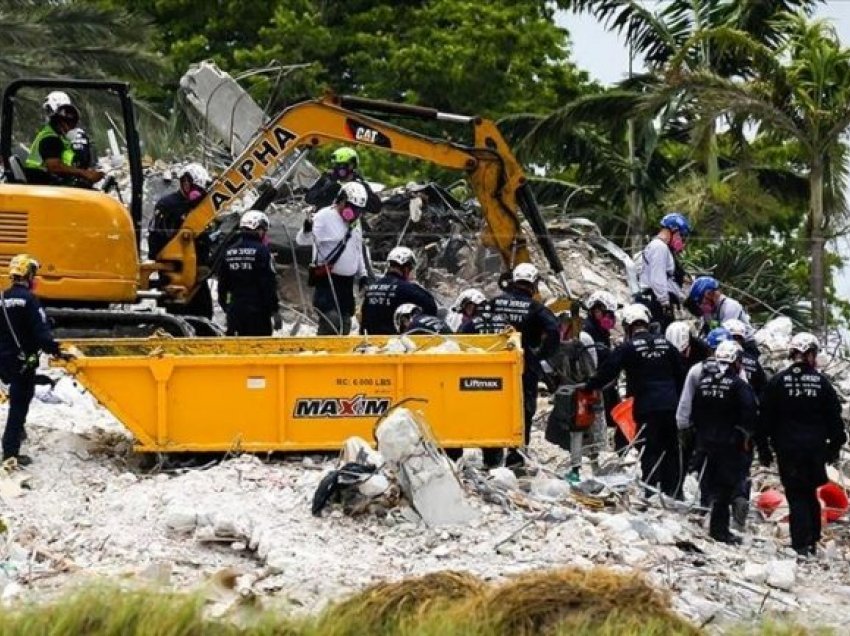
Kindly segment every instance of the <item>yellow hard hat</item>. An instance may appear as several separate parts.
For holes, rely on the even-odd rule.
[[[27,254],[19,254],[12,258],[9,264],[9,276],[22,278],[27,277],[36,273],[39,267],[39,263],[31,256]]]

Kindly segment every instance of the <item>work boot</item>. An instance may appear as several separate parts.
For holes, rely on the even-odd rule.
[[[14,464],[20,467],[24,467],[32,464],[32,460],[29,456],[20,454],[16,456],[3,456],[3,462],[6,463],[7,461],[14,460]]]
[[[525,467],[525,460],[523,456],[515,449],[510,449],[505,459],[505,466],[510,469],[521,468]]]
[[[726,532],[724,533],[713,533],[710,535],[715,541],[731,545],[740,545],[743,540],[730,532]]]
[[[743,497],[736,497],[732,503],[732,516],[734,521],[742,530],[745,526],[749,510],[749,501]]]
[[[574,468],[566,474],[565,478],[572,486],[581,482],[580,472],[578,468]]]

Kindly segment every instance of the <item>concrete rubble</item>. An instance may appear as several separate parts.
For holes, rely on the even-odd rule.
[[[467,524],[431,527],[404,500],[351,517],[333,505],[319,518],[310,513],[310,502],[323,475],[337,464],[337,458],[317,455],[270,461],[246,454],[195,468],[141,470],[129,453],[126,432],[67,377],[56,386],[63,403],[33,402],[29,450],[36,459],[21,495],[3,498],[0,585],[2,598],[40,598],[97,575],[158,582],[180,589],[194,587],[228,570],[236,573],[242,590],[298,611],[310,611],[374,581],[445,569],[467,570],[491,580],[527,570],[570,565],[601,565],[643,572],[657,584],[672,591],[678,611],[700,623],[725,624],[758,620],[763,613],[786,614],[805,624],[845,625],[850,571],[850,528],[846,520],[826,526],[823,556],[798,562],[787,548],[787,523],[775,518],[765,520],[753,509],[740,549],[709,541],[700,511],[646,498],[634,482],[635,463],[623,462],[621,470],[629,479],[607,476],[610,487],[571,490],[560,477],[567,468],[567,456],[544,441],[536,429],[529,452],[535,474],[512,479],[504,470],[486,471],[480,468],[480,452],[469,451],[457,465],[464,500],[475,515]],[[397,436],[395,448],[385,442],[380,454],[353,440],[342,458],[378,463],[404,457],[417,435]],[[774,473],[756,473],[756,488],[776,480]],[[590,482],[590,465],[584,463],[585,482]]]

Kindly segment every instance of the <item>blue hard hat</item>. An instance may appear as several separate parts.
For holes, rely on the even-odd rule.
[[[660,226],[673,231],[678,231],[683,236],[687,236],[691,230],[690,225],[686,217],[682,214],[678,212],[672,212],[663,216],[660,222]]]
[[[698,303],[700,303],[706,292],[717,290],[720,286],[718,280],[710,276],[700,276],[695,279],[688,294],[689,298]]]
[[[705,339],[706,344],[712,349],[716,349],[719,344],[724,341],[731,340],[732,336],[728,330],[722,327],[719,327],[711,330],[708,334]]]

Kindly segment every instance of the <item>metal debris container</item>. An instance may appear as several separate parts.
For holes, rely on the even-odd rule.
[[[65,367],[136,437],[137,450],[151,452],[212,451],[314,451],[339,449],[348,437],[356,435],[372,441],[375,423],[392,406],[404,401],[425,414],[439,443],[445,447],[481,447],[518,446],[522,444],[522,352],[517,334],[485,336],[450,336],[462,350],[448,353],[432,349],[446,341],[447,336],[417,336],[410,338],[418,347],[411,353],[374,352],[387,343],[388,337],[359,337],[66,340],[84,354],[74,361],[55,364]]]

